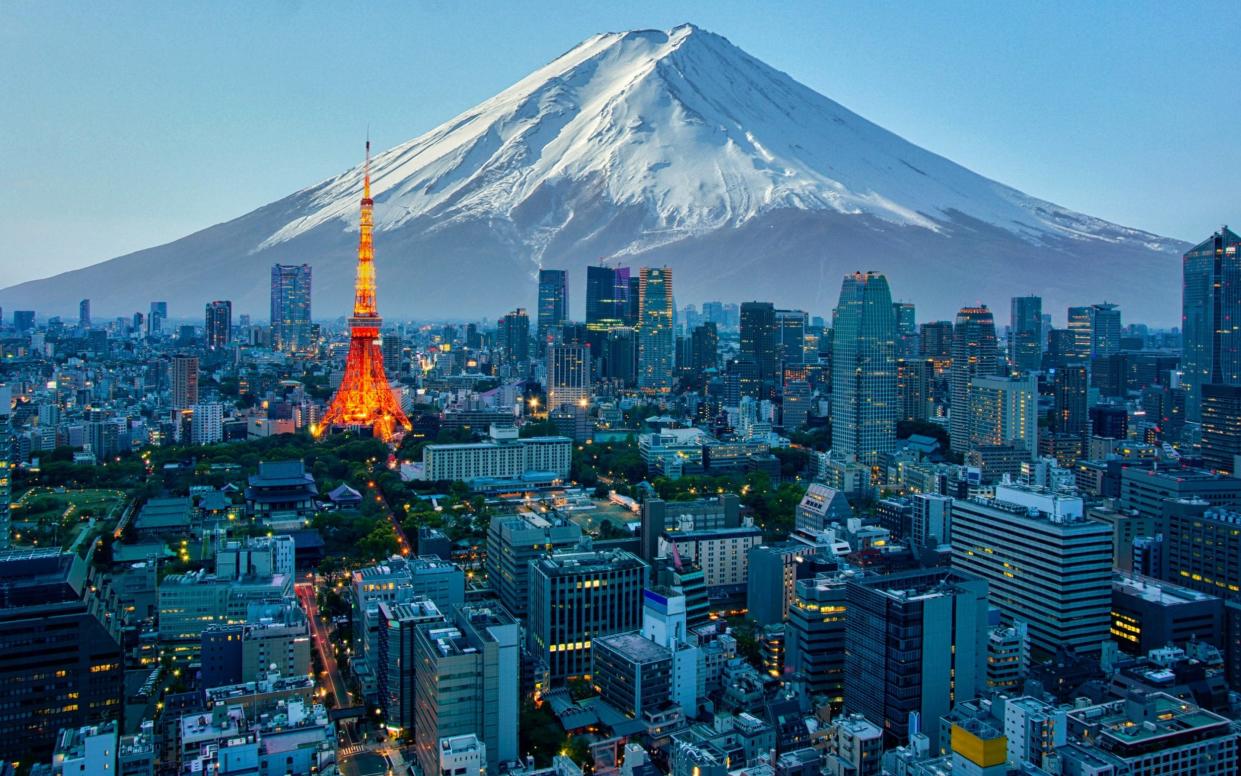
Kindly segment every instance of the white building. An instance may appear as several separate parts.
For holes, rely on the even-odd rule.
[[[570,474],[573,441],[569,437],[551,436],[520,438],[515,428],[492,425],[489,440],[475,443],[455,444],[431,444],[424,447],[422,478],[428,480],[459,480],[466,481],[481,478],[518,478],[527,473],[552,473],[563,478]]]
[[[667,531],[660,536],[658,557],[671,557],[674,546],[681,559],[696,562],[703,570],[705,586],[709,588],[736,587],[744,591],[748,580],[748,554],[750,549],[763,543],[762,531],[747,520],[746,524],[738,527]]]
[[[455,776],[482,776],[486,768],[486,746],[475,734],[440,738],[439,744],[439,761],[440,773]]]
[[[209,404],[196,404],[191,406],[192,414],[190,423],[191,429],[191,442],[196,445],[211,444],[221,442],[223,438],[223,405],[216,403]]]

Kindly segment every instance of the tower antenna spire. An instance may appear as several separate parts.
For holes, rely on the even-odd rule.
[[[370,189],[370,141],[368,124],[364,170],[364,189],[360,207],[358,256],[353,315],[349,320],[350,346],[342,381],[321,422],[315,430],[317,436],[334,427],[370,426],[375,437],[387,441],[401,428],[409,430],[411,425],[389,386],[379,342],[382,322],[377,310],[376,297],[377,286],[373,250],[373,202]]]

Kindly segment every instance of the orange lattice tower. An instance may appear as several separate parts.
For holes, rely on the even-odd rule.
[[[317,436],[330,427],[371,426],[375,436],[386,441],[391,439],[398,425],[408,430],[411,424],[397,402],[386,377],[379,338],[381,323],[376,304],[376,284],[372,240],[373,221],[372,217],[373,203],[370,190],[369,165],[370,140],[366,144],[366,164],[364,170],[364,190],[361,204],[360,231],[354,310],[349,322],[351,338],[344,377],[316,432]]]

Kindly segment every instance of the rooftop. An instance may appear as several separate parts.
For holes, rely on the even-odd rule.
[[[597,638],[593,643],[596,648],[602,646],[624,656],[633,663],[646,664],[670,659],[671,655],[668,649],[653,641],[645,638],[637,631],[615,634]]]
[[[1166,606],[1215,600],[1214,596],[1164,581],[1136,575],[1117,573],[1112,580],[1113,591],[1141,598],[1148,602]]]
[[[1070,711],[1068,716],[1075,722],[1098,730],[1098,745],[1103,749],[1111,751],[1121,749],[1157,738],[1189,733],[1201,734],[1202,729],[1219,726],[1221,735],[1229,733],[1230,723],[1226,718],[1164,693],[1152,693],[1148,695],[1134,697]]]

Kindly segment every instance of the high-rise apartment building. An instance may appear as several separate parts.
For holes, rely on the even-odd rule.
[[[232,308],[231,301],[223,300],[219,300],[206,303],[205,314],[205,345],[212,350],[226,347],[231,340],[232,318]]]
[[[1008,622],[1020,620],[1028,624],[1031,645],[1051,654],[1064,644],[1080,652],[1098,651],[1103,641],[1109,639],[1112,560],[1112,527],[1105,523],[1084,518],[1081,497],[1059,495],[1038,489],[1002,484],[997,486],[994,499],[954,500],[952,507],[952,564],[963,571],[988,580],[991,600]]]
[[[897,329],[888,282],[884,275],[874,272],[858,272],[844,277],[833,330],[833,380],[832,393],[833,451],[846,456],[855,456],[861,464],[875,465],[883,453],[890,452],[895,444],[898,407],[896,360]]]
[[[930,739],[933,752],[940,745],[937,726],[929,723],[949,713],[955,702],[973,698],[986,686],[987,581],[954,569],[933,569],[851,579],[847,584],[846,603],[845,707],[860,714],[885,731],[885,737],[891,744],[908,740],[912,713],[927,722],[921,728]]]
[[[1208,384],[1241,385],[1241,237],[1225,226],[1209,238],[1185,253],[1183,259],[1183,310],[1182,314],[1183,358],[1183,384],[1186,390],[1186,417],[1193,422],[1201,418],[1202,386]]]
[[[546,347],[547,391],[547,407],[549,411],[558,409],[565,404],[584,411],[589,404],[591,383],[591,349],[589,345],[581,344],[561,344],[549,343]]]
[[[1012,297],[1009,337],[1009,357],[1014,367],[1019,371],[1030,372],[1040,370],[1042,363],[1042,299],[1038,296]]]
[[[271,271],[270,304],[271,336],[273,349],[288,353],[304,353],[312,349],[311,314],[311,298],[312,272],[310,264],[294,265],[274,264]]]
[[[87,329],[91,328],[91,303],[89,298],[85,298],[80,301],[79,306],[79,314],[78,327],[81,329]]]
[[[198,380],[199,360],[197,356],[183,355],[173,355],[170,364],[170,382],[172,407],[179,409],[187,409],[198,403]]]
[[[673,317],[674,303],[673,299],[672,270],[667,267],[657,268],[641,268],[639,278],[639,309],[637,326],[638,344],[638,388],[649,393],[666,393],[672,390],[674,348]]]
[[[538,284],[537,335],[538,342],[542,345],[548,341],[549,334],[558,329],[568,320],[569,299],[568,295],[567,270],[541,269],[539,273]]]
[[[951,408],[949,419],[950,444],[953,451],[963,453],[969,449],[971,412],[970,414],[972,382],[975,377],[993,375],[997,373],[998,359],[994,321],[991,311],[985,306],[962,308],[958,313],[953,330],[951,366],[950,370]]]

